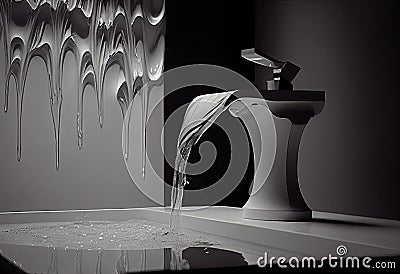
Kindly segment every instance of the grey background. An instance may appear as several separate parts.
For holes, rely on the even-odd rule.
[[[299,177],[300,185],[306,200],[312,209],[387,218],[400,219],[399,202],[400,185],[398,179],[399,153],[398,118],[399,86],[398,68],[400,60],[399,33],[399,8],[395,1],[315,1],[311,0],[293,1],[272,1],[256,0],[255,15],[255,44],[257,48],[278,59],[289,60],[302,67],[298,77],[293,81],[296,89],[326,90],[326,107],[319,116],[311,120],[304,133],[300,148],[299,163]],[[264,86],[262,70],[256,69],[256,81],[259,86]]]

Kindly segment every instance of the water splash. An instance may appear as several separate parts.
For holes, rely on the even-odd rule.
[[[77,64],[78,83],[76,127],[78,148],[82,149],[84,134],[83,128],[84,115],[83,100],[86,87],[92,86],[96,94],[98,113],[98,121],[101,129],[104,124],[104,83],[107,72],[114,65],[118,66],[120,75],[115,93],[124,118],[129,105],[138,94],[142,99],[142,161],[143,177],[146,163],[146,127],[148,107],[148,90],[140,90],[145,84],[160,81],[163,69],[165,45],[165,0],[2,0],[0,4],[1,19],[0,29],[5,51],[5,96],[4,111],[8,112],[9,83],[11,76],[15,79],[17,102],[17,160],[22,160],[22,121],[23,99],[28,68],[33,57],[38,56],[44,61],[49,79],[49,99],[54,131],[56,162],[56,169],[59,169],[60,149],[60,135],[63,92],[62,86],[63,66],[67,53],[72,52]],[[129,158],[128,124],[124,133],[124,157]]]
[[[189,105],[185,113],[183,122],[178,139],[177,150],[177,154],[175,162],[175,169],[173,181],[173,186],[171,194],[171,206],[170,227],[173,232],[177,233],[180,228],[180,213],[183,199],[184,187],[187,183],[185,171],[186,169],[188,159],[192,148],[208,128],[213,124],[220,114],[226,110],[229,106],[229,102],[228,100],[235,91],[221,92],[223,93],[210,94],[196,97]]]
[[[59,249],[80,250],[88,249],[93,250],[130,250],[159,249],[177,247],[183,248],[200,246],[207,247],[220,244],[214,240],[212,241],[204,235],[193,231],[183,230],[177,235],[170,233],[169,225],[134,219],[127,221],[90,221],[83,223],[79,221],[42,223],[14,224],[8,224],[0,225],[0,244],[5,244],[48,247],[54,247]],[[76,254],[77,270],[81,261],[79,252]],[[122,257],[120,266],[125,265],[126,262]]]

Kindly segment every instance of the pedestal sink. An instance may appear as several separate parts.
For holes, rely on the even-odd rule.
[[[311,211],[304,200],[299,185],[297,173],[298,152],[302,134],[309,120],[322,111],[324,104],[324,91],[265,91],[261,93],[265,99],[253,98],[242,98],[231,106],[231,113],[242,120],[248,130],[254,151],[255,173],[250,198],[243,208],[243,218],[265,220],[306,220],[311,218]],[[265,146],[276,146],[274,159],[271,166],[271,152]],[[270,131],[275,129],[275,141],[265,137],[271,135]],[[274,129],[269,120],[272,114]]]
[[[325,91],[292,90],[293,86],[291,82],[300,69],[292,63],[279,61],[253,49],[242,50],[242,56],[246,59],[271,70],[266,80],[266,90],[260,90],[261,98],[242,97],[232,104],[230,110],[233,115],[241,119],[248,130],[253,148],[255,168],[255,173],[250,198],[243,208],[243,218],[247,219],[270,220],[306,220],[311,219],[312,213],[303,198],[299,185],[297,172],[298,152],[303,132],[309,120],[322,111],[325,101]],[[275,156],[271,162],[271,149],[264,148],[275,146]],[[271,130],[275,130],[275,139],[271,138]]]

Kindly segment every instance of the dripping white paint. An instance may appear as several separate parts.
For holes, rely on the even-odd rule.
[[[11,76],[15,79],[17,103],[17,158],[20,162],[22,155],[22,126],[23,100],[28,69],[33,56],[40,57],[45,63],[49,81],[49,99],[54,131],[56,169],[59,169],[60,155],[60,133],[63,96],[62,82],[64,61],[67,53],[71,51],[76,60],[79,83],[77,94],[78,105],[76,122],[78,147],[82,148],[84,135],[83,126],[84,116],[83,101],[85,88],[90,85],[96,91],[99,127],[103,126],[105,112],[104,107],[104,92],[111,92],[115,94],[124,117],[130,103],[139,95],[142,108],[142,175],[145,175],[146,127],[148,100],[148,88],[142,88],[147,83],[162,81],[165,45],[165,0],[1,0],[0,5],[0,32],[4,45],[5,67],[5,95],[4,112],[8,111],[9,84]],[[104,80],[107,72],[112,65],[118,65],[120,72],[117,91],[104,91]],[[123,138],[123,155],[128,159],[129,143],[128,138]],[[130,127],[124,127],[124,134],[128,134]]]

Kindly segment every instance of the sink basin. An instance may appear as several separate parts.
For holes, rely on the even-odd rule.
[[[290,90],[288,91],[278,90],[276,91],[265,91],[261,92],[262,96],[266,100],[270,110],[276,117],[284,118],[288,118],[291,122],[296,124],[305,123],[311,118],[319,114],[322,110],[324,106],[325,100],[325,91],[296,91]]]

